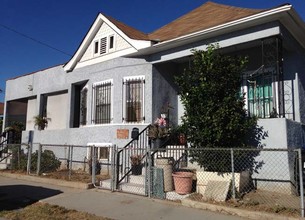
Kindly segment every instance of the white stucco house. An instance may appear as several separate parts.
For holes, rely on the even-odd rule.
[[[136,127],[141,130],[154,121],[168,104],[172,106],[169,117],[171,123],[175,125],[179,123],[179,119],[183,112],[183,107],[180,102],[177,88],[174,82],[174,75],[181,73],[187,67],[192,56],[191,49],[205,49],[210,43],[218,43],[222,51],[227,54],[248,55],[249,61],[248,69],[243,76],[243,89],[246,94],[246,103],[249,114],[260,117],[259,123],[269,135],[264,141],[267,147],[283,148],[304,146],[305,102],[305,24],[290,3],[263,10],[241,8],[208,2],[149,34],[144,33],[103,14],[98,14],[95,20],[72,57],[67,63],[24,75],[7,81],[6,88],[4,120],[6,126],[17,120],[26,124],[26,129],[22,134],[22,142],[29,142],[29,131],[33,130],[33,143],[88,145],[88,143],[111,143],[123,147],[130,139],[132,128]],[[47,129],[41,131],[35,130],[33,117],[37,115],[45,116],[50,119]],[[122,129],[128,130],[128,138],[119,138],[117,132]],[[270,119],[271,114],[276,112],[279,117]]]

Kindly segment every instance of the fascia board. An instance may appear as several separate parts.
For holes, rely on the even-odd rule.
[[[240,44],[260,39],[278,35],[280,34],[280,27],[276,26],[278,27],[273,27],[266,29],[234,37],[213,42],[208,42],[211,43],[218,43],[220,48],[225,48],[231,46]],[[186,48],[181,50],[173,51],[170,53],[164,53],[160,52],[160,54],[156,53],[156,56],[154,55],[151,56],[151,63],[153,64],[163,62],[170,60],[179,59],[177,58],[186,57],[192,55],[191,49],[204,50],[206,50],[208,44],[201,44],[203,45],[191,46],[190,48]]]
[[[71,60],[64,66],[64,70],[67,72],[72,71],[72,70],[76,65],[79,60],[84,53],[88,45],[89,44],[103,22],[100,18],[100,15],[102,14],[99,14],[96,19],[95,21],[86,35],[84,39],[74,55],[73,56]]]
[[[132,53],[136,53],[138,51],[132,47],[130,47],[130,48],[113,53],[104,55],[105,56],[101,56],[91,59],[82,62],[78,62],[75,66],[74,69],[76,69],[90,65],[92,65],[109,60],[119,57],[122,57]]]

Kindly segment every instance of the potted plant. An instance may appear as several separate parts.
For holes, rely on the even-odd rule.
[[[142,173],[142,160],[143,156],[139,154],[135,154],[135,155],[130,156],[131,166],[132,175],[141,175]]]
[[[169,129],[167,125],[166,119],[162,117],[160,117],[155,120],[154,124],[151,125],[148,131],[148,136],[152,142],[154,146],[154,148],[158,148],[162,147],[166,137],[168,137],[170,134]]]
[[[177,194],[183,195],[191,193],[192,189],[193,178],[194,174],[193,172],[179,171],[178,172],[174,172],[172,175],[173,177],[175,190]]]
[[[37,127],[39,131],[40,130],[44,130],[47,127],[48,123],[49,119],[50,120],[49,118],[38,115],[37,115],[35,116],[34,117],[34,127]]]

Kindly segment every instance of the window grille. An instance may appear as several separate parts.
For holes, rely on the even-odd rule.
[[[270,117],[270,114],[273,109],[273,104],[272,83],[272,79],[271,74],[266,74],[268,75],[261,75],[256,77],[249,80],[248,81],[248,108],[250,115],[252,115],[256,116],[260,118],[266,118]]]
[[[80,97],[81,95],[80,100],[81,100],[80,105],[80,124],[82,125],[86,125],[87,123],[87,98],[88,90],[89,89],[85,88],[81,91]]]
[[[95,95],[95,104],[94,108],[95,110],[93,116],[93,123],[96,124],[106,124],[111,122],[111,88],[112,84],[109,80],[108,82],[100,83],[93,86],[93,90]]]
[[[125,113],[123,119],[126,122],[140,122],[144,120],[143,108],[144,100],[144,84],[145,82],[143,78],[140,78],[136,79],[129,79],[124,81],[125,91],[125,110],[124,108]]]

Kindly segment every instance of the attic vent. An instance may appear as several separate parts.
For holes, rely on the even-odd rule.
[[[100,54],[105,54],[107,51],[107,37],[105,37],[101,39],[100,42]]]

